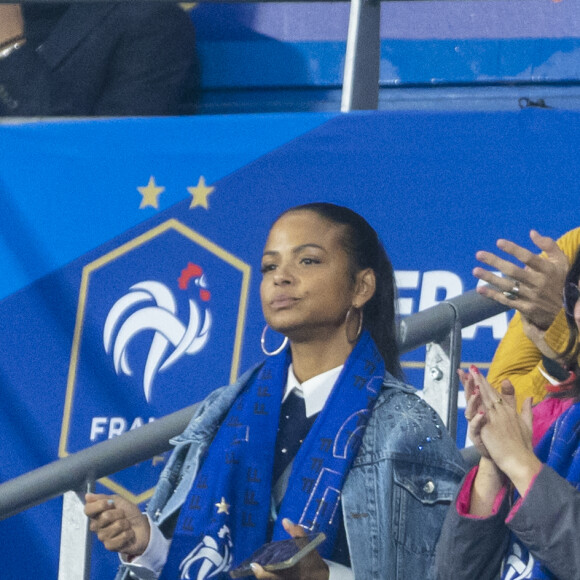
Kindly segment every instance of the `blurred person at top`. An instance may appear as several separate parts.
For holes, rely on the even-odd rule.
[[[152,2],[96,3],[40,3],[0,4],[0,116],[22,117],[31,116],[147,116],[189,114],[194,113],[199,84],[199,70],[195,47],[195,31],[189,15],[176,4]]]

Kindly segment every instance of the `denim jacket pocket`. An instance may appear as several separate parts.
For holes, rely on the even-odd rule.
[[[449,469],[445,467],[400,460],[394,460],[393,465],[394,486],[393,495],[393,510],[395,542],[405,551],[417,554],[433,553],[448,506],[453,501],[462,473],[458,470]]]

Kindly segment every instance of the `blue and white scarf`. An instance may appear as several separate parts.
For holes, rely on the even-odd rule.
[[[537,457],[578,489],[580,489],[580,453],[576,453],[580,447],[580,403],[576,403],[563,413],[552,425],[544,435],[536,447],[535,452]],[[536,580],[552,579],[556,577],[531,555],[525,545],[512,533],[501,580],[520,580],[532,578]]]
[[[180,513],[167,562],[162,575],[162,580],[228,578],[226,572],[248,557],[266,541],[271,498],[273,459],[280,409],[290,357],[287,351],[267,360],[259,372],[236,399],[216,434]],[[348,359],[326,403],[296,455],[287,488],[273,532],[273,540],[289,537],[281,525],[282,518],[288,518],[310,530],[324,532],[328,539],[318,548],[323,557],[331,556],[338,527],[341,490],[351,465],[358,452],[366,426],[382,384],[385,368],[382,358],[369,334],[365,331]]]

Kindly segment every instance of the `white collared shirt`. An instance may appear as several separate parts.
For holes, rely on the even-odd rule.
[[[344,365],[335,368],[324,372],[301,383],[300,384],[294,373],[292,364],[289,365],[287,379],[283,400],[284,401],[292,391],[296,391],[296,394],[304,398],[306,413],[306,417],[308,418],[320,412],[324,406]]]

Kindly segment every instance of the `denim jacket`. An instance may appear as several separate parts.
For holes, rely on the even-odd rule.
[[[384,579],[392,580],[431,579],[435,548],[443,520],[465,471],[462,458],[437,413],[415,394],[415,389],[397,380],[387,373],[357,456],[346,479],[342,493],[342,508],[352,566],[356,580]],[[153,496],[147,507],[148,514],[166,535],[171,533],[171,524],[188,494],[203,457],[224,417],[237,396],[261,365],[244,374],[235,384],[215,390],[201,404],[185,431],[171,442],[175,448],[160,478]],[[122,566],[116,580],[131,578],[129,567]]]

